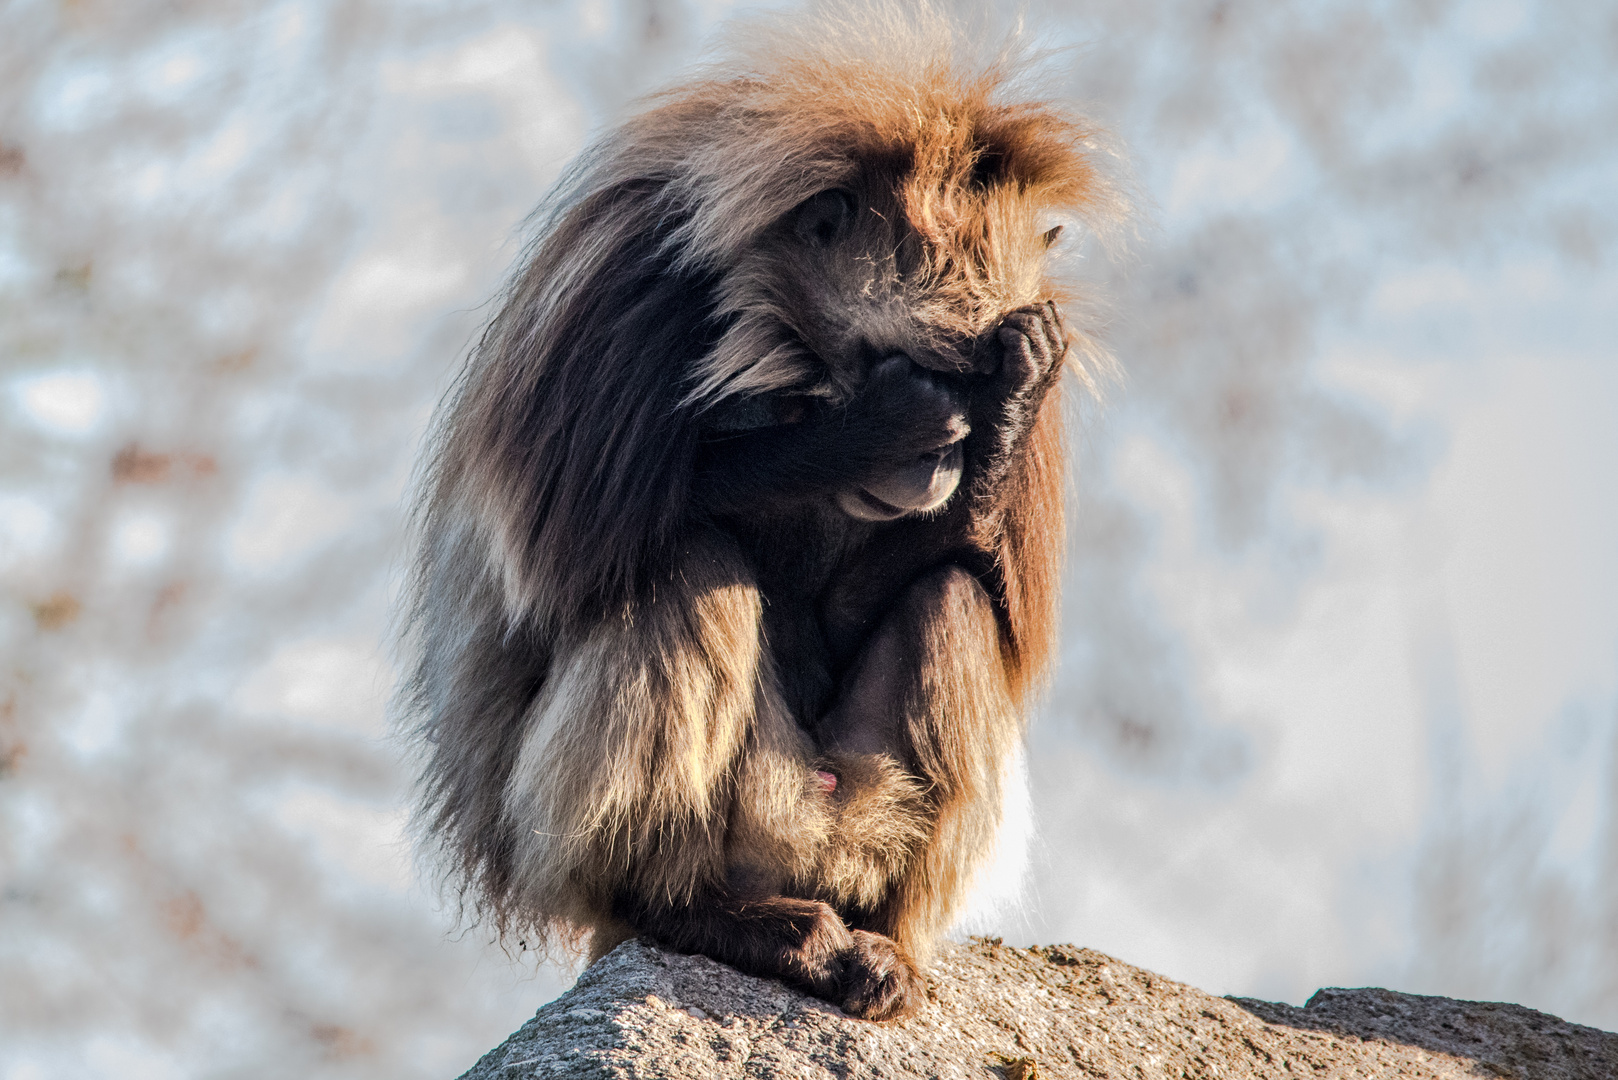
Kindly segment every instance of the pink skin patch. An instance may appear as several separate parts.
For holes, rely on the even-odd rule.
[[[828,772],[816,770],[815,775],[819,784],[823,791],[830,793],[836,790],[838,783],[838,779],[835,774]]]

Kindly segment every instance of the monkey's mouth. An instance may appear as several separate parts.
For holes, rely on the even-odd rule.
[[[867,489],[861,488],[840,494],[839,501],[844,511],[854,517],[869,521],[883,521],[896,519],[913,511],[887,503],[871,494]]]
[[[958,440],[920,456],[915,463],[857,488],[839,493],[838,502],[843,512],[859,520],[874,522],[891,521],[908,515],[935,510],[947,502],[958,486],[964,469],[963,441]]]

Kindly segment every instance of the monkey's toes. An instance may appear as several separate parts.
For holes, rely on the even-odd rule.
[[[913,1011],[919,1003],[923,988],[921,977],[907,954],[891,939],[871,932],[856,930],[852,932],[853,944],[844,955],[845,969],[841,1007],[851,1015],[868,1020],[881,1021],[897,1019]]]
[[[779,924],[784,933],[774,967],[789,981],[794,982],[818,997],[835,1001],[846,964],[843,958],[853,946],[849,931],[835,911],[824,902],[783,897],[776,897],[753,906],[760,911],[767,908],[770,913],[782,918]],[[759,968],[759,973],[773,974],[766,965]]]

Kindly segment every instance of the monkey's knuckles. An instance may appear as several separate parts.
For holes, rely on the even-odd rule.
[[[994,379],[995,386],[1003,393],[1014,393],[1037,380],[1042,366],[1038,360],[1035,340],[1031,335],[1033,328],[1021,324],[1021,320],[1015,323],[1009,320],[997,331],[1002,353],[1000,364]]]
[[[1055,301],[1048,301],[1042,306],[1041,321],[1049,353],[1050,361],[1046,368],[1048,372],[1058,370],[1069,349],[1071,341],[1071,334],[1065,318]]]
[[[888,361],[874,373],[866,395],[866,410],[873,422],[891,434],[890,443],[898,460],[906,460],[915,453],[924,453],[955,442],[964,437],[968,430],[964,404],[950,388],[910,365],[897,371],[886,366],[893,361]]]
[[[1001,362],[992,382],[999,395],[1009,398],[1026,393],[1059,370],[1068,347],[1068,330],[1059,309],[1052,300],[1040,304],[1018,309],[1006,315],[996,333],[1001,350]]]
[[[855,929],[852,945],[844,955],[845,969],[841,1007],[849,1014],[866,1020],[881,1021],[897,1019],[913,1011],[919,1002],[921,978],[914,965],[897,944],[885,936]]]

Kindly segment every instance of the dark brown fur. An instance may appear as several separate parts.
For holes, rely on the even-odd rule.
[[[1080,124],[1044,104],[1006,100],[1004,66],[967,71],[951,60],[947,28],[887,13],[863,28],[792,22],[735,70],[667,92],[587,152],[554,194],[523,268],[439,417],[424,493],[414,615],[420,655],[411,687],[425,752],[423,818],[482,916],[530,939],[587,943],[595,955],[636,931],[801,986],[865,1017],[897,1016],[914,1001],[918,970],[992,845],[1025,699],[1050,657],[1061,550],[1063,461],[1057,375],[1077,358],[1046,272],[1049,216],[1111,210]]]

